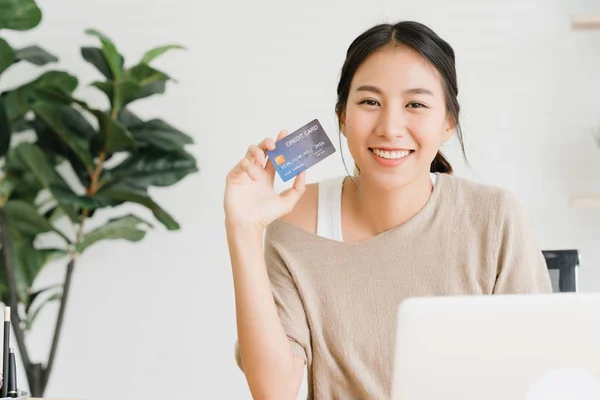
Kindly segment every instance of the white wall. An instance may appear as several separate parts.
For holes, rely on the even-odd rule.
[[[465,169],[455,141],[447,150],[460,175],[505,187],[516,192],[535,228],[543,249],[579,248],[584,256],[580,274],[582,291],[600,291],[600,210],[574,210],[566,206],[570,192],[600,191],[600,152],[589,135],[600,128],[600,32],[572,32],[569,23],[571,13],[600,11],[595,0],[458,1],[424,0],[416,2],[382,1],[247,1],[39,0],[45,14],[42,25],[32,33],[7,35],[13,45],[37,43],[61,57],[59,66],[79,75],[83,87],[100,76],[79,55],[79,46],[97,43],[82,30],[93,26],[108,34],[131,62],[150,47],[172,42],[185,44],[190,50],[170,53],[157,64],[180,82],[169,86],[166,96],[142,102],[135,109],[144,117],[160,116],[193,135],[197,142],[191,150],[198,158],[201,171],[170,190],[155,190],[154,197],[183,224],[176,234],[157,228],[142,243],[106,242],[91,249],[79,262],[55,371],[47,393],[48,397],[160,399],[179,391],[195,398],[228,399],[250,398],[244,379],[234,363],[235,319],[232,281],[224,233],[221,202],[226,172],[244,153],[247,146],[284,128],[293,130],[316,116],[337,145],[334,114],[335,91],[346,48],[354,37],[374,23],[412,18],[428,24],[455,47],[466,143],[472,170]],[[49,328],[55,309],[47,309],[30,340],[34,357],[46,357]],[[345,173],[339,153],[308,172],[309,182]],[[2,87],[33,77],[35,68],[18,67],[4,78]],[[62,276],[60,265],[44,270],[42,281],[51,281]],[[78,94],[97,103],[102,97],[85,87]]]

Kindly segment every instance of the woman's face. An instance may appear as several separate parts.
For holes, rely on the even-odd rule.
[[[441,79],[435,68],[413,50],[404,46],[387,46],[369,56],[357,70],[352,80],[345,112],[340,117],[341,129],[347,140],[349,149],[362,177],[383,188],[391,189],[405,186],[429,173],[431,164],[441,144],[452,136],[454,125],[447,116],[445,100]]]

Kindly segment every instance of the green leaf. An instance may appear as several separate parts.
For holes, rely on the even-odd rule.
[[[17,60],[24,60],[29,62],[35,65],[42,66],[52,62],[57,62],[58,58],[38,46],[34,45],[16,51],[15,54]]]
[[[122,71],[122,66],[121,62],[122,58],[118,52],[113,42],[107,37],[103,34],[97,30],[91,29],[87,29],[85,32],[86,34],[98,37],[102,44],[102,52],[105,59],[110,69],[113,78],[118,81],[121,77]]]
[[[6,173],[0,180],[0,207],[5,205],[12,193],[15,188],[19,183],[12,175]]]
[[[133,202],[144,206],[154,213],[155,218],[165,226],[168,230],[176,230],[180,229],[180,225],[172,217],[150,198],[148,194],[145,190],[123,184],[119,184],[117,185],[110,185],[99,190],[96,196],[113,201],[116,204],[127,202]]]
[[[59,186],[52,185],[51,190],[53,195],[60,204],[65,205],[71,205],[86,209],[94,209],[114,205],[114,201],[95,196],[82,195],[78,195],[71,191]]]
[[[73,170],[84,187],[89,187],[91,183],[91,179],[89,169],[69,146],[61,140],[58,139],[58,134],[44,122],[40,118],[36,118],[30,123],[34,129],[37,137],[36,145],[43,149],[50,163],[57,166],[67,160]],[[88,132],[85,128],[80,129],[75,129],[75,131],[81,134],[83,138],[90,141],[90,146],[96,149],[99,145],[99,136],[96,132],[92,130]],[[95,135],[92,138],[86,138],[90,133]],[[74,118],[83,118],[80,114]],[[87,120],[83,122],[87,125]],[[73,109],[74,113],[78,111]]]
[[[26,321],[25,331],[31,330],[36,319],[40,312],[44,307],[46,305],[52,302],[57,301],[62,299],[62,293],[56,293],[51,296],[43,300],[35,309],[35,310],[30,313],[27,311],[28,313]],[[29,302],[31,303],[34,301],[30,299]]]
[[[9,223],[15,226],[24,234],[33,236],[54,230],[53,226],[42,216],[38,212],[36,208],[32,204],[19,200],[10,200],[4,207]]]
[[[29,303],[26,307],[25,312],[29,313],[30,308],[34,303],[37,298],[41,295],[47,293],[45,292],[56,290],[57,288],[61,288],[62,289],[64,285],[62,284],[54,284],[35,291],[30,294]]]
[[[11,134],[12,128],[7,115],[4,101],[2,97],[0,97],[0,157],[4,156],[7,153],[10,146]]]
[[[120,110],[126,103],[130,99],[134,98],[137,94],[141,92],[142,88],[140,84],[129,79],[125,79],[118,82],[113,81],[95,82],[90,84],[105,93],[111,104],[112,109]]]
[[[33,285],[40,272],[50,261],[66,256],[69,253],[60,249],[36,249],[31,242],[25,242],[21,245],[17,245],[13,248],[16,265],[17,263],[15,274],[17,278],[17,291],[22,302],[26,304],[29,303],[29,290]]]
[[[44,217],[48,219],[49,222],[54,223],[61,218],[66,215],[63,208],[59,206],[57,206],[52,208],[45,213]]]
[[[91,86],[95,87],[102,91],[107,97],[111,104],[112,105],[114,94],[114,82],[112,81],[99,81],[91,83]]]
[[[15,269],[14,274],[18,301],[24,302],[27,301],[28,294],[25,276],[25,273],[20,271],[21,270],[21,266],[15,253],[15,247],[12,241],[12,236],[11,239],[12,263]],[[1,269],[0,274],[1,281],[0,282],[0,294],[4,300],[8,300],[8,278],[6,273],[4,248],[0,248],[0,265]]]
[[[165,45],[167,46],[163,46],[147,51],[140,62],[141,63],[149,64],[152,61],[166,52],[172,49],[181,49],[185,50],[185,47],[184,47],[180,45]]]
[[[89,150],[92,157],[99,154],[99,150],[101,146],[101,137],[97,130],[92,126],[75,105],[93,114],[97,113],[98,111],[90,107],[84,102],[75,98],[69,93],[58,87],[50,87],[46,88],[42,88],[37,91],[42,102],[54,103],[55,106],[59,106],[63,112],[63,121],[71,128],[72,132],[85,139],[85,146],[89,141]],[[38,117],[29,123],[35,130],[38,137],[38,141],[41,147],[64,157],[68,160],[84,186],[88,187],[89,174],[90,170],[76,154],[69,145],[61,141],[56,140],[56,136],[61,136],[53,130],[50,126]]]
[[[65,250],[59,249],[38,249],[33,246],[33,239],[23,235],[16,229],[11,229],[10,240],[13,258],[13,262],[15,269],[15,273],[17,294],[20,301],[25,304],[29,304],[29,297],[30,289],[39,273],[49,262],[55,259],[63,257],[68,254]],[[0,249],[0,256],[4,257],[4,251]]]
[[[126,105],[134,101],[153,96],[153,95],[160,94],[164,93],[166,89],[166,81],[155,81],[145,85],[133,96],[126,98],[124,105]]]
[[[42,102],[36,102],[31,107],[37,117],[41,118],[58,136],[64,143],[70,147],[84,164],[91,170],[95,169],[95,165],[89,147],[89,140],[84,138],[91,136],[94,130],[84,119],[75,116],[76,111],[69,106],[58,105]]]
[[[145,221],[133,215],[129,215],[109,220],[105,225],[85,235],[84,239],[82,241],[77,247],[77,251],[81,253],[87,248],[98,241],[108,239],[123,239],[134,242],[141,240],[145,235],[146,231],[138,227],[141,225],[145,225],[151,228],[151,225]]]
[[[23,142],[13,149],[12,149],[10,153],[13,158],[9,164],[12,166],[16,166],[21,170],[25,169],[25,168],[33,173],[37,181],[41,183],[43,187],[49,189],[51,184],[62,184],[66,185],[66,183],[58,173],[49,165],[43,152],[39,147],[27,142]]]
[[[68,244],[71,241],[61,232],[53,227],[51,223],[38,213],[38,211],[32,204],[19,200],[11,200],[6,203],[4,207],[9,224],[15,227],[24,235],[31,236],[33,237],[39,234],[52,231],[60,235]]]
[[[193,139],[187,135],[160,119],[155,119],[129,127],[130,130],[136,142],[136,143],[149,145],[163,150],[167,152],[177,152],[182,150],[185,145],[193,143]]]
[[[96,130],[78,109],[68,105],[56,104],[57,105],[40,103],[51,108],[51,110],[55,112],[60,118],[63,123],[72,133],[76,137],[84,139],[88,141],[99,135]],[[38,109],[38,103],[35,104],[34,111]]]
[[[91,113],[97,118],[100,134],[94,129],[80,113],[71,107],[60,107],[63,111],[63,119],[66,124],[70,126],[75,134],[82,133],[81,137],[85,138],[86,142],[101,135],[103,147],[109,154],[118,151],[135,146],[133,138],[130,132],[121,124],[117,121],[113,120],[108,113],[90,107],[84,102],[73,98],[70,94],[54,89],[46,89],[42,91],[47,98],[54,98],[63,103],[75,103],[82,107],[87,111]]]
[[[33,237],[41,233],[49,232],[54,230],[53,226],[39,214],[37,210],[33,205],[21,200],[9,200],[4,207],[9,224],[13,226],[25,235]]]
[[[104,147],[108,153],[113,153],[124,149],[134,147],[134,141],[132,135],[127,128],[117,121],[113,120],[107,113],[97,110],[90,110],[98,119],[101,134],[103,139]]]
[[[44,87],[35,88],[36,99],[46,102],[53,103],[57,103],[63,105],[69,105],[76,104],[80,106],[85,109],[88,109],[89,107],[86,102],[74,98],[72,94],[64,89],[58,86],[42,86]]]
[[[143,124],[145,122],[129,110],[125,108],[124,108],[120,110],[118,117],[119,122],[129,129],[131,127],[137,125]]]
[[[112,71],[110,66],[107,61],[105,57],[102,49],[94,47],[82,47],[81,51],[83,59],[85,60],[97,68],[99,72],[109,80],[113,80],[115,78]],[[119,54],[120,62],[120,69],[122,70],[124,63],[124,58]]]
[[[38,193],[44,188],[29,169],[16,171],[8,168],[13,168],[14,161],[13,150],[10,149],[6,159],[8,171],[1,188],[3,194],[2,201],[6,202],[9,198],[17,200],[23,200],[30,203],[33,203],[37,197]]]
[[[54,87],[59,88],[68,93],[72,93],[76,88],[78,84],[78,81],[76,77],[66,72],[62,71],[47,71],[41,75],[33,81],[27,84],[27,86],[31,86],[36,89],[47,87]]]
[[[198,171],[194,157],[186,152],[167,153],[160,151],[145,149],[131,155],[123,162],[113,169],[106,171],[102,180],[107,181],[120,181],[129,183],[141,188],[145,188],[149,186],[169,186],[176,183],[189,174]]]
[[[14,51],[12,48],[4,39],[0,38],[0,75],[8,68],[16,62],[16,59]],[[1,11],[1,5],[0,8]]]
[[[25,31],[30,30],[37,26],[41,22],[42,16],[41,11],[36,4],[34,0],[2,0],[0,3],[0,29],[6,29],[20,31]]]
[[[6,93],[5,99],[8,117],[11,122],[25,117],[26,113],[30,110],[30,106],[34,101],[38,100],[40,96],[38,91],[51,87],[60,88],[63,92],[71,93],[76,88],[78,83],[77,78],[65,72],[59,71],[48,71],[41,75],[36,79],[18,88],[12,90]]]
[[[171,79],[167,74],[152,67],[144,63],[140,63],[127,70],[124,76],[133,81],[138,83],[142,86],[155,82],[160,81],[165,82]]]
[[[18,133],[32,129],[32,127],[29,122],[24,118],[13,121],[12,121],[10,125],[12,133]]]
[[[138,90],[134,91],[132,87],[131,92],[123,94],[124,101],[124,105],[139,99],[151,96],[152,95],[165,92],[166,82],[171,79],[168,75],[161,71],[155,69],[144,63],[141,63],[125,71],[124,76],[125,79],[135,82],[138,86]]]
[[[51,187],[53,188],[57,186],[69,190],[69,186],[48,161],[43,151],[35,145],[30,143],[25,142],[20,144],[9,152],[10,158],[7,162],[11,167],[17,169],[21,172],[26,168],[26,172],[31,172],[32,174],[30,179],[34,179],[34,182],[38,182],[43,187],[51,191]],[[73,222],[77,222],[78,218],[76,210],[72,206],[66,205],[61,205],[66,213]]]

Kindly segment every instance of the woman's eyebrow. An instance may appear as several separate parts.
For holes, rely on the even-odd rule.
[[[433,94],[430,90],[423,88],[410,88],[412,89],[407,89],[403,91],[403,94],[421,94],[433,96]],[[382,90],[376,86],[370,85],[362,85],[355,90],[358,91],[366,91],[373,92],[377,94],[382,94]]]
[[[421,94],[433,96],[433,94],[430,90],[423,88],[411,88],[413,89],[408,89],[403,91],[403,93],[408,94]]]
[[[355,90],[358,91],[366,91],[373,92],[378,94],[382,94],[382,91],[378,87],[370,85],[362,85]]]

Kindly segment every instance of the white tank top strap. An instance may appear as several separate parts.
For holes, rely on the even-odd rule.
[[[342,233],[341,212],[341,201],[342,187],[345,176],[339,176],[341,177],[329,178],[318,183],[318,205],[317,228],[317,235],[326,238],[338,241],[343,241]],[[430,172],[431,181],[435,187],[437,179],[436,174]]]
[[[329,178],[318,183],[318,205],[317,228],[317,235],[326,238],[339,241],[343,241],[341,227],[341,202],[342,186],[345,176],[339,176],[341,177]]]

